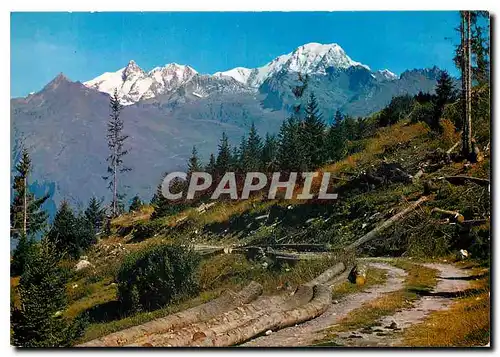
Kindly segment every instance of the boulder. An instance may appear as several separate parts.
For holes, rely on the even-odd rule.
[[[76,264],[75,269],[77,271],[78,271],[94,266],[87,260],[81,260]]]

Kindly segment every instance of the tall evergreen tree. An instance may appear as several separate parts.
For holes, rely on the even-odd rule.
[[[216,161],[215,157],[213,153],[211,153],[210,156],[209,161],[205,168],[205,171],[213,176],[215,175],[216,169]]]
[[[133,212],[137,211],[142,207],[143,203],[138,195],[135,195],[132,199],[131,203],[129,207],[129,212]]]
[[[432,122],[432,126],[434,130],[440,130],[439,121],[443,113],[445,105],[450,102],[454,100],[454,91],[452,79],[450,75],[446,71],[442,71],[437,81],[436,89],[435,90],[436,94],[434,106],[434,113]]]
[[[67,307],[66,292],[66,275],[60,267],[55,249],[45,237],[41,242],[35,245],[29,254],[24,271],[19,282],[20,307],[11,307],[12,338],[14,345],[24,347],[70,347],[75,339],[83,334],[85,321],[81,319],[77,319],[71,322],[62,317],[62,311]]]
[[[307,170],[319,167],[321,165],[325,162],[325,125],[322,119],[322,116],[319,111],[317,100],[313,93],[311,93],[305,111],[305,118],[301,126],[300,135],[300,140],[304,151],[303,153],[305,161],[305,165]]]
[[[240,153],[238,147],[234,146],[232,152],[231,157],[231,161],[230,165],[234,171],[240,171],[242,170],[242,166],[240,164]]]
[[[246,154],[244,160],[244,171],[248,172],[252,172],[259,171],[262,166],[262,141],[256,130],[254,123],[252,123],[249,132],[246,148]]]
[[[48,240],[53,246],[59,257],[62,257],[66,254],[73,258],[76,258],[91,245],[95,243],[95,235],[92,224],[87,219],[84,215],[75,216],[74,212],[66,201],[63,201],[60,206],[55,216],[52,227],[47,236]]]
[[[306,169],[306,162],[302,145],[301,137],[300,133],[302,106],[301,100],[304,93],[307,88],[308,82],[308,75],[302,75],[299,71],[298,76],[298,84],[292,88],[292,92],[295,98],[296,103],[293,106],[292,113],[288,119],[282,123],[278,136],[279,146],[277,154],[277,158],[281,170],[292,171],[302,171]]]
[[[304,152],[302,149],[302,142],[300,139],[300,121],[294,116],[292,116],[282,123],[278,136],[279,146],[277,156],[278,163],[281,170],[288,171],[301,171],[306,170],[304,156]]]
[[[102,177],[109,182],[108,186],[112,192],[111,214],[115,218],[119,213],[118,175],[131,169],[123,165],[123,158],[128,152],[128,150],[124,149],[124,144],[128,136],[123,134],[124,123],[120,117],[122,106],[120,103],[117,90],[115,89],[114,94],[110,99],[110,118],[107,126],[108,130],[107,137],[110,153],[107,159],[108,163],[108,176]]]
[[[327,151],[327,155],[328,159],[334,161],[338,161],[345,157],[347,153],[347,137],[345,129],[344,118],[341,112],[337,110],[332,124],[328,130],[326,141]]]
[[[228,139],[227,135],[223,131],[218,149],[218,153],[216,161],[215,170],[217,175],[222,177],[225,173],[231,170],[230,163],[231,165],[231,148]]]
[[[30,156],[27,149],[23,147],[19,161],[15,166],[16,174],[13,180],[13,187],[14,193],[13,200],[10,207],[11,233],[12,238],[17,239],[22,235],[30,238],[45,227],[48,214],[40,208],[49,197],[49,194],[37,199],[29,190],[29,184],[28,180],[32,167]]]
[[[102,205],[103,200],[99,200],[95,197],[92,197],[89,202],[88,206],[84,213],[87,220],[91,225],[95,235],[100,232],[102,228],[106,213],[106,209]]]
[[[267,132],[265,139],[262,151],[262,156],[263,168],[268,172],[274,172],[278,168],[277,165],[276,160],[278,148],[278,141],[275,135],[271,135]]]
[[[193,146],[191,157],[189,158],[188,167],[188,175],[194,172],[198,172],[202,171],[202,165],[199,158],[198,152],[195,146]]]
[[[21,234],[15,249],[12,255],[11,266],[11,276],[20,276],[23,272],[27,262],[27,260],[32,251],[33,247],[35,243],[33,238],[28,237],[23,234]]]

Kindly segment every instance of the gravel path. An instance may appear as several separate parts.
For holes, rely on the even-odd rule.
[[[386,293],[399,290],[403,288],[404,278],[407,275],[405,271],[385,263],[375,263],[371,262],[367,265],[380,269],[387,270],[387,279],[384,284],[370,287],[366,291],[349,295],[336,303],[334,302],[326,312],[317,318],[293,327],[283,329],[266,336],[262,336],[251,340],[240,346],[249,347],[255,347],[259,346],[272,347],[285,347],[306,346],[310,345],[315,341],[324,337],[327,332],[321,331],[336,323],[346,316],[351,311],[361,306],[365,303],[381,296]]]
[[[464,280],[468,275],[465,271],[450,264],[441,264],[434,263],[421,265],[439,271],[438,279],[436,287],[432,290],[428,296],[423,296],[413,304],[411,308],[397,311],[394,315],[385,317],[379,320],[376,327],[370,328],[364,328],[360,330],[338,333],[338,337],[333,341],[337,344],[345,346],[368,347],[387,347],[401,345],[402,341],[401,331],[415,324],[422,322],[426,316],[435,311],[444,310],[448,309],[454,301],[453,294],[467,289],[470,285],[470,281]]]

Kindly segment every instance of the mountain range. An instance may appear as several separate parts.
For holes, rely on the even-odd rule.
[[[83,206],[92,195],[109,198],[109,193],[102,178],[106,173],[107,144],[106,139],[106,124],[109,113],[109,97],[116,89],[123,105],[124,132],[130,136],[127,142],[129,152],[124,162],[134,170],[122,176],[121,189],[130,199],[136,193],[146,200],[152,196],[163,172],[185,168],[192,146],[196,145],[203,159],[216,150],[222,131],[226,132],[232,144],[237,144],[253,122],[261,134],[277,131],[295,102],[291,89],[297,82],[298,72],[310,75],[304,99],[312,92],[317,96],[324,119],[329,122],[336,110],[355,116],[365,116],[380,110],[396,95],[432,92],[440,72],[439,68],[407,70],[398,76],[388,70],[372,71],[368,66],[352,60],[338,44],[308,43],[257,68],[240,67],[212,74],[201,74],[190,66],[173,63],[146,71],[133,61],[117,71],[105,73],[84,83],[72,81],[61,73],[39,91],[24,98],[11,98],[11,144],[13,161],[22,140],[31,152],[33,164],[32,181],[38,192],[50,189],[53,193],[53,206],[64,199]]]

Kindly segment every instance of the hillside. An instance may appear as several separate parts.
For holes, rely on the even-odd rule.
[[[251,321],[257,316],[279,316],[280,310],[273,310],[277,301],[339,262],[352,267],[352,255],[341,252],[346,246],[377,227],[424,195],[429,199],[397,224],[387,228],[374,239],[356,249],[355,255],[360,265],[362,257],[401,256],[408,258],[368,261],[367,285],[360,286],[333,280],[332,308],[319,317],[297,327],[274,332],[250,341],[247,346],[290,346],[314,344],[364,346],[409,344],[417,346],[483,345],[487,343],[489,300],[487,292],[488,270],[484,264],[489,259],[490,201],[488,186],[472,181],[448,181],[442,177],[463,175],[488,179],[490,162],[487,150],[483,161],[474,164],[446,159],[445,153],[458,137],[435,136],[425,124],[404,120],[394,125],[380,129],[364,143],[364,149],[341,161],[321,168],[338,176],[335,186],[340,198],[333,204],[299,200],[285,201],[255,199],[236,202],[218,202],[201,213],[194,207],[173,215],[151,219],[152,207],[144,206],[139,212],[122,215],[112,222],[112,235],[103,239],[87,254],[91,267],[76,273],[68,284],[71,303],[65,314],[71,318],[87,311],[92,321],[80,343],[153,320],[146,328],[151,337],[127,341],[138,346],[159,346],[178,343],[186,337],[179,336],[169,342],[154,332],[169,320],[154,320],[211,301],[228,289],[238,291],[254,280],[261,284],[265,294],[251,293],[256,302],[244,306],[245,314],[238,321]],[[192,247],[205,256],[198,270],[200,289],[197,294],[178,300],[162,309],[129,314],[121,310],[118,300],[115,273],[127,254],[174,241]],[[331,253],[316,259],[316,252],[300,253],[292,246],[299,243],[324,245]],[[443,335],[441,321],[458,318],[471,320],[471,324]],[[200,331],[214,331],[216,337],[224,330],[217,316],[212,314],[208,325],[192,325]],[[269,247],[263,257],[247,258],[237,250],[249,246]],[[412,178],[408,181],[380,169],[395,163]],[[363,180],[368,172],[388,175],[383,183],[371,186]],[[460,212],[464,220],[457,221],[441,215],[432,208]],[[462,263],[457,256],[459,249],[467,249],[474,259]],[[294,264],[282,262],[287,255],[307,259]],[[434,305],[421,305],[429,299],[420,291],[433,291]],[[446,276],[464,276],[464,280],[450,286]],[[108,342],[95,340],[96,345],[116,343],[116,335],[109,335]],[[425,339],[423,332],[436,330],[436,339]],[[286,304],[295,304],[308,304],[305,297]],[[395,320],[396,328],[387,328]],[[469,284],[468,275],[476,276]],[[223,312],[218,307],[213,314]]]

